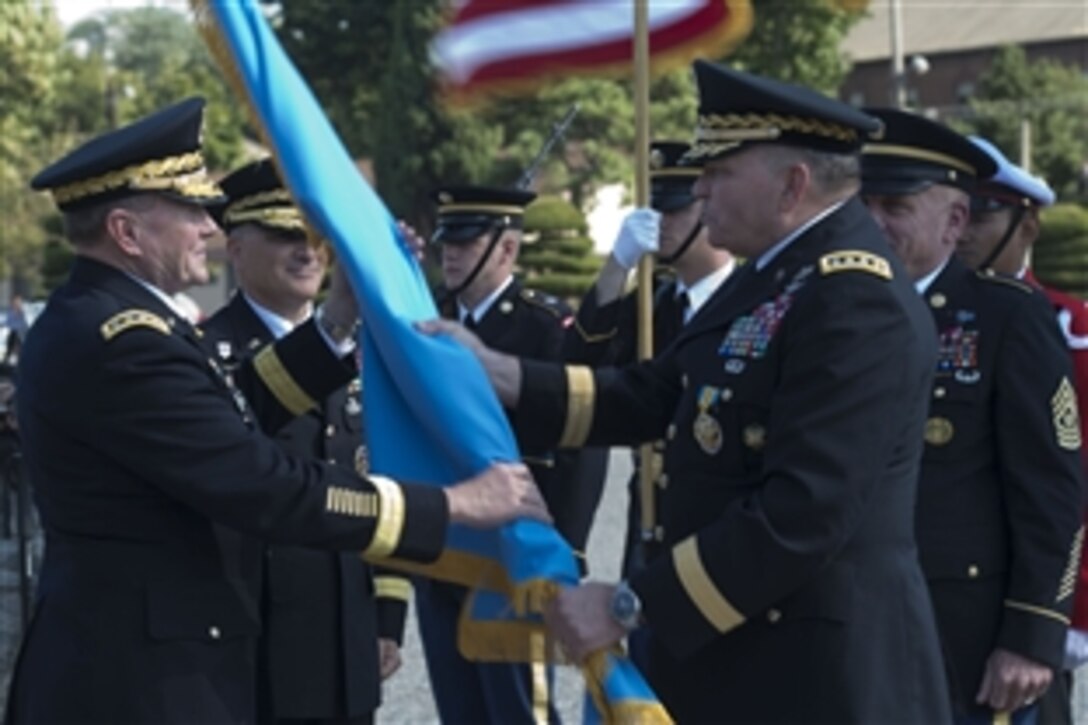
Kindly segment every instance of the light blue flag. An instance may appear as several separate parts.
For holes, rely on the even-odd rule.
[[[444,485],[476,475],[494,462],[521,459],[507,419],[482,369],[472,354],[450,338],[423,336],[412,327],[415,322],[438,316],[427,283],[411,252],[400,238],[393,218],[356,168],[313,95],[283,51],[254,0],[192,0],[200,29],[228,78],[245,99],[255,123],[272,149],[284,180],[311,227],[331,242],[357,293],[363,317],[364,406],[373,471],[396,479]],[[562,586],[576,585],[579,576],[571,549],[553,527],[534,521],[519,521],[490,532],[451,526],[445,552],[436,564],[422,569],[425,574],[475,588],[482,601],[505,613],[505,621],[485,614],[474,622],[502,638],[507,630],[515,633],[498,655],[520,662],[547,656],[527,641],[525,624],[539,624],[539,606]],[[602,652],[585,671],[594,707],[587,708],[587,719],[617,721],[637,716],[645,721],[667,721],[667,716],[630,662]],[[512,611],[522,622],[521,628],[503,628]],[[452,370],[456,370],[457,385],[449,384]]]

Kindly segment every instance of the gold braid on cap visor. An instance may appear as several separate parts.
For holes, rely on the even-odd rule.
[[[746,141],[769,141],[779,138],[783,132],[792,132],[824,137],[850,144],[858,143],[858,131],[850,127],[825,120],[775,114],[748,113],[744,114],[715,114],[699,116],[694,147],[684,155],[688,158],[697,158],[722,152],[735,147]]]
[[[294,204],[290,194],[286,189],[274,189],[276,190],[266,191],[243,197],[229,204],[225,213],[228,218],[231,213],[250,209],[275,203],[284,204],[282,203]]]
[[[522,216],[524,213],[524,207],[513,205],[466,203],[452,203],[439,206],[437,212],[441,215],[445,214],[464,213],[478,213],[500,215]]]
[[[116,189],[127,188],[142,191],[173,191],[189,197],[197,198],[223,196],[220,187],[207,175],[202,155],[199,151],[145,162],[109,172],[99,176],[58,187],[52,190],[52,195],[59,205]]]
[[[296,231],[308,232],[308,229],[298,209],[293,207],[269,207],[257,209],[243,210],[230,209],[224,216],[224,221],[233,224],[240,224],[248,222],[255,222],[274,228]]]

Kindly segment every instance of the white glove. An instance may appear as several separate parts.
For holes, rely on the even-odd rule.
[[[630,269],[637,265],[643,255],[657,251],[659,247],[660,213],[650,208],[638,208],[628,214],[623,221],[611,253],[619,265],[626,269]]]
[[[1073,628],[1069,628],[1067,632],[1064,661],[1063,669],[1072,671],[1088,663],[1088,635],[1085,631]]]

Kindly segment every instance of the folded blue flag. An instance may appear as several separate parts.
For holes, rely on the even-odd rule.
[[[444,485],[474,476],[495,462],[521,459],[507,419],[479,363],[470,352],[449,338],[424,336],[415,330],[414,322],[438,317],[426,280],[387,209],[362,177],[309,89],[280,46],[254,0],[193,0],[199,26],[218,62],[248,106],[252,119],[268,143],[292,196],[315,231],[331,242],[358,295],[364,324],[362,334],[364,407],[372,470],[395,479]],[[435,565],[404,567],[473,588],[480,608],[467,618],[481,628],[473,639],[476,658],[515,661],[551,660],[538,611],[561,586],[576,585],[579,576],[571,549],[553,527],[534,521],[518,521],[491,532],[451,526],[445,551]],[[602,652],[587,671],[602,679],[587,682],[594,706],[587,708],[587,718],[610,721],[637,716],[642,721],[667,721],[667,715],[628,660]],[[456,370],[457,385],[449,385],[451,370]]]

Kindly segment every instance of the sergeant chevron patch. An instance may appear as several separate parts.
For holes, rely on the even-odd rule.
[[[131,309],[117,313],[101,325],[100,331],[104,340],[109,341],[126,330],[136,327],[148,327],[169,335],[170,327],[168,323],[157,315],[149,311],[140,309]]]
[[[1061,381],[1051,400],[1051,406],[1057,442],[1060,447],[1069,450],[1079,450],[1082,444],[1079,418],[1074,390],[1068,378],[1063,376]]]
[[[845,271],[862,271],[889,280],[893,277],[889,262],[880,256],[868,252],[857,250],[844,250],[823,255],[819,261],[820,273],[825,276],[833,273]]]

